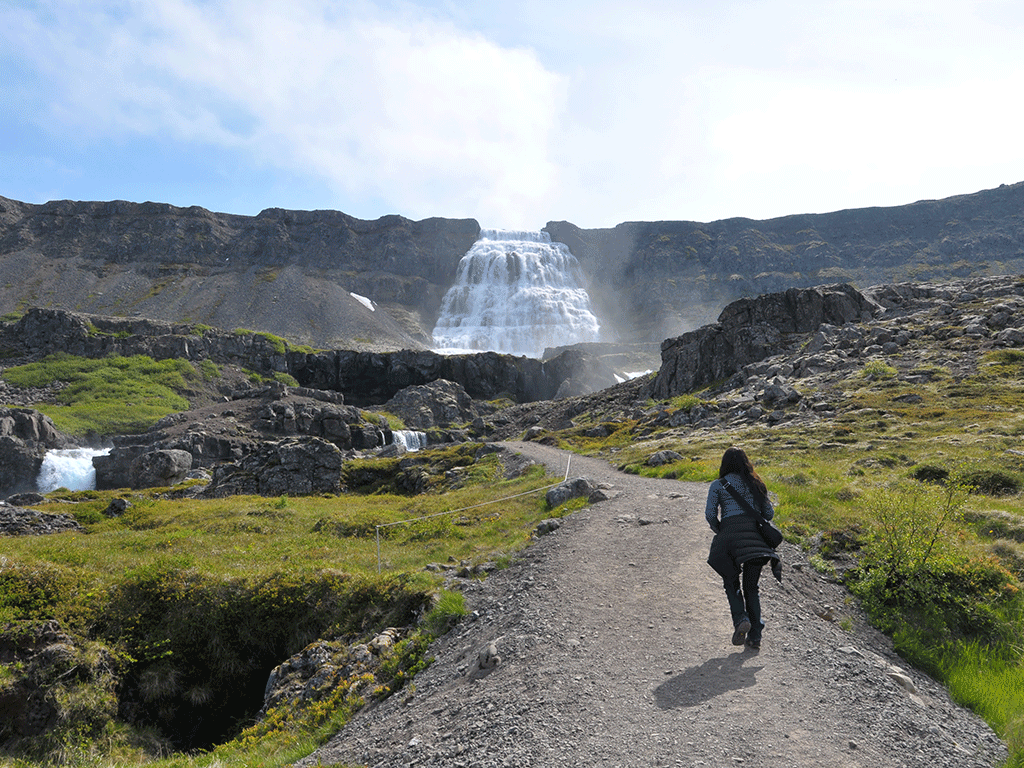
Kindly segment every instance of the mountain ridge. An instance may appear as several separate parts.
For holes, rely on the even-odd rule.
[[[480,234],[477,220],[436,218],[413,221],[395,214],[364,221],[338,211],[267,209],[254,216],[210,212],[197,206],[185,208],[159,203],[53,201],[35,205],[0,197],[0,315],[39,306],[98,314],[132,316],[269,332],[318,347],[381,351],[429,348],[442,297],[454,280],[459,261]],[[606,342],[658,342],[714,321],[721,309],[734,300],[792,288],[843,282],[860,287],[909,280],[949,279],[1024,272],[1024,186],[1023,182],[973,193],[891,207],[873,207],[759,220],[737,217],[707,223],[682,221],[625,222],[611,228],[585,229],[568,222],[549,221],[544,228],[554,241],[566,244],[579,261]],[[372,309],[351,294],[371,299]]]

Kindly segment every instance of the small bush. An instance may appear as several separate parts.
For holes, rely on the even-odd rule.
[[[669,401],[669,406],[674,409],[688,413],[694,408],[705,402],[693,394],[685,394],[674,398]]]
[[[1001,496],[1019,493],[1021,487],[1019,477],[1001,470],[989,469],[978,469],[966,472],[963,479],[973,487],[976,492],[992,496]]]
[[[896,368],[880,360],[870,360],[864,366],[862,370],[862,375],[869,380],[873,381],[880,380],[887,380],[895,378],[898,372]]]

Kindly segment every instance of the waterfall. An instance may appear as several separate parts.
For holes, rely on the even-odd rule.
[[[408,430],[392,430],[392,440],[394,444],[402,446],[407,451],[417,451],[427,447],[427,436],[424,432]]]
[[[72,491],[83,490],[91,490],[95,488],[96,474],[92,460],[94,456],[109,454],[110,449],[73,448],[49,450],[45,455],[36,481],[37,491],[45,494],[62,487]]]
[[[541,357],[545,348],[599,340],[599,324],[591,309],[577,260],[563,243],[553,243],[547,232],[518,232],[483,230],[479,238],[459,262],[455,284],[445,294],[433,335],[434,346],[440,351],[472,351],[489,350],[511,354]]]

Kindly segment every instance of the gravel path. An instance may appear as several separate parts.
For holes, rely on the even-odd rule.
[[[704,562],[712,535],[703,518],[707,484],[648,479],[619,473],[603,461],[571,455],[570,477],[585,476],[604,487],[611,498],[569,516],[558,530],[541,538],[516,564],[466,588],[467,603],[476,613],[434,644],[435,662],[415,679],[414,687],[360,713],[338,736],[297,765],[435,766],[458,767],[596,766],[623,768],[756,765],[810,767],[993,766],[1006,756],[1006,747],[980,719],[953,704],[944,688],[899,660],[885,637],[867,627],[841,587],[818,576],[796,548],[783,544],[786,572],[781,586],[766,572],[761,584],[766,627],[761,651],[731,646],[731,625],[721,581]],[[569,453],[533,443],[505,443],[562,476]],[[496,666],[479,670],[479,653],[492,642],[501,660]]]

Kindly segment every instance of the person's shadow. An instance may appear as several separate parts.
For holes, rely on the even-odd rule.
[[[710,659],[699,666],[689,668],[659,685],[654,692],[656,702],[659,709],[667,709],[696,706],[724,693],[751,687],[756,684],[755,675],[764,667],[743,667],[744,661],[753,660],[756,656],[742,653],[733,653],[721,658]]]

